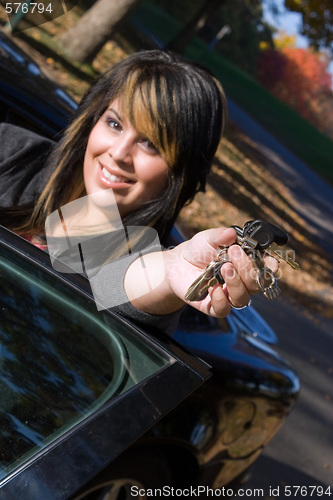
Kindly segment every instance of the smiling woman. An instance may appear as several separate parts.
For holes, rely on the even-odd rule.
[[[111,234],[113,241],[110,246],[100,240],[92,240],[91,254],[100,256],[104,255],[102,264],[119,256],[127,257],[119,264],[117,273],[109,273],[99,289],[101,293],[107,289],[126,298],[120,311],[141,322],[149,322],[159,327],[169,325],[186,302],[184,298],[188,287],[205,269],[209,262],[216,259],[216,253],[222,246],[229,246],[229,261],[221,270],[225,283],[223,287],[218,284],[211,288],[207,297],[190,304],[207,314],[220,317],[228,314],[232,306],[240,307],[249,303],[250,294],[257,291],[252,262],[237,245],[231,246],[237,240],[234,229],[220,228],[203,232],[173,249],[162,251],[158,248],[146,248],[136,244],[144,241],[148,232],[139,228],[153,228],[163,245],[183,205],[190,202],[198,191],[204,190],[207,175],[222,134],[226,116],[226,103],[222,88],[212,74],[202,67],[187,61],[175,54],[153,50],[133,54],[108,70],[96,80],[82,101],[62,139],[54,146],[42,139],[17,129],[3,127],[0,139],[5,144],[12,144],[9,154],[0,159],[2,167],[13,195],[1,212],[1,223],[35,243],[45,239],[45,225],[51,216],[56,221],[49,235],[56,238],[63,234],[66,245],[73,236],[85,235],[74,244],[82,258],[81,242],[99,235]],[[122,237],[136,227],[134,247],[140,251],[127,260],[131,250],[128,238]],[[22,181],[22,173],[17,167],[19,163],[24,166],[28,183]],[[120,235],[118,248],[115,250],[116,233]],[[111,207],[115,223],[110,223],[109,216]],[[25,147],[17,148],[17,137]],[[21,198],[24,202],[18,206],[14,203]],[[28,156],[33,148],[36,154]],[[165,273],[160,269],[164,263]],[[146,254],[142,260],[142,249]]]
[[[152,143],[135,129],[124,112],[121,100],[117,99],[112,103],[99,120],[92,130],[88,140],[83,169],[85,189],[88,195],[104,189],[112,188],[121,218],[137,210],[144,204],[150,200],[154,200],[167,188],[169,165]]]
[[[123,219],[124,225],[137,224],[156,227],[161,239],[167,235],[183,205],[192,199],[198,190],[204,190],[206,177],[222,134],[226,115],[226,105],[224,95],[220,85],[205,69],[188,62],[177,56],[160,51],[144,51],[132,55],[106,71],[91,87],[87,94],[83,99],[73,120],[58,148],[50,160],[54,173],[47,184],[34,210],[34,231],[40,223],[40,231],[44,229],[45,215],[50,213],[58,207],[86,194],[82,167],[90,134],[98,122],[110,119],[109,110],[115,100],[119,100],[121,118],[127,121],[141,140],[141,145],[151,143],[158,152],[155,156],[155,161],[160,155],[169,165],[167,189],[162,190],[159,196],[141,205],[139,210],[131,210],[129,216]],[[117,124],[111,121],[112,128],[124,127],[114,114]]]

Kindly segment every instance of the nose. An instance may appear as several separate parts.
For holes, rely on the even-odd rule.
[[[127,164],[132,162],[132,156],[133,140],[129,135],[122,133],[113,140],[112,144],[109,148],[109,153],[113,160],[120,163],[125,163]]]

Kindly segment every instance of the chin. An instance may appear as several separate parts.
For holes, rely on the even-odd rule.
[[[108,189],[106,190],[101,190],[88,194],[89,200],[94,206],[103,210],[107,210],[113,212],[119,213],[115,196],[112,189]]]

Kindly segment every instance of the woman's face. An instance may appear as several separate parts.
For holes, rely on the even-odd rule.
[[[87,195],[104,190],[107,198],[107,190],[112,188],[121,218],[139,208],[144,202],[158,197],[167,185],[169,166],[152,144],[146,138],[139,134],[122,111],[120,102],[117,98],[110,105],[91,131],[88,141],[84,161],[84,181]]]

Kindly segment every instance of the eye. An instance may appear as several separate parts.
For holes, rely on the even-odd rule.
[[[154,154],[160,154],[158,150],[152,142],[147,139],[142,139],[141,138],[140,143],[144,149]]]
[[[108,126],[109,127],[113,130],[119,132],[123,131],[122,130],[122,126],[115,118],[111,117],[106,117],[105,121]]]
[[[104,117],[104,122],[108,128],[109,128],[115,132],[121,132],[123,131],[123,127],[120,119],[119,118],[112,110],[108,109],[105,113],[103,119]]]

